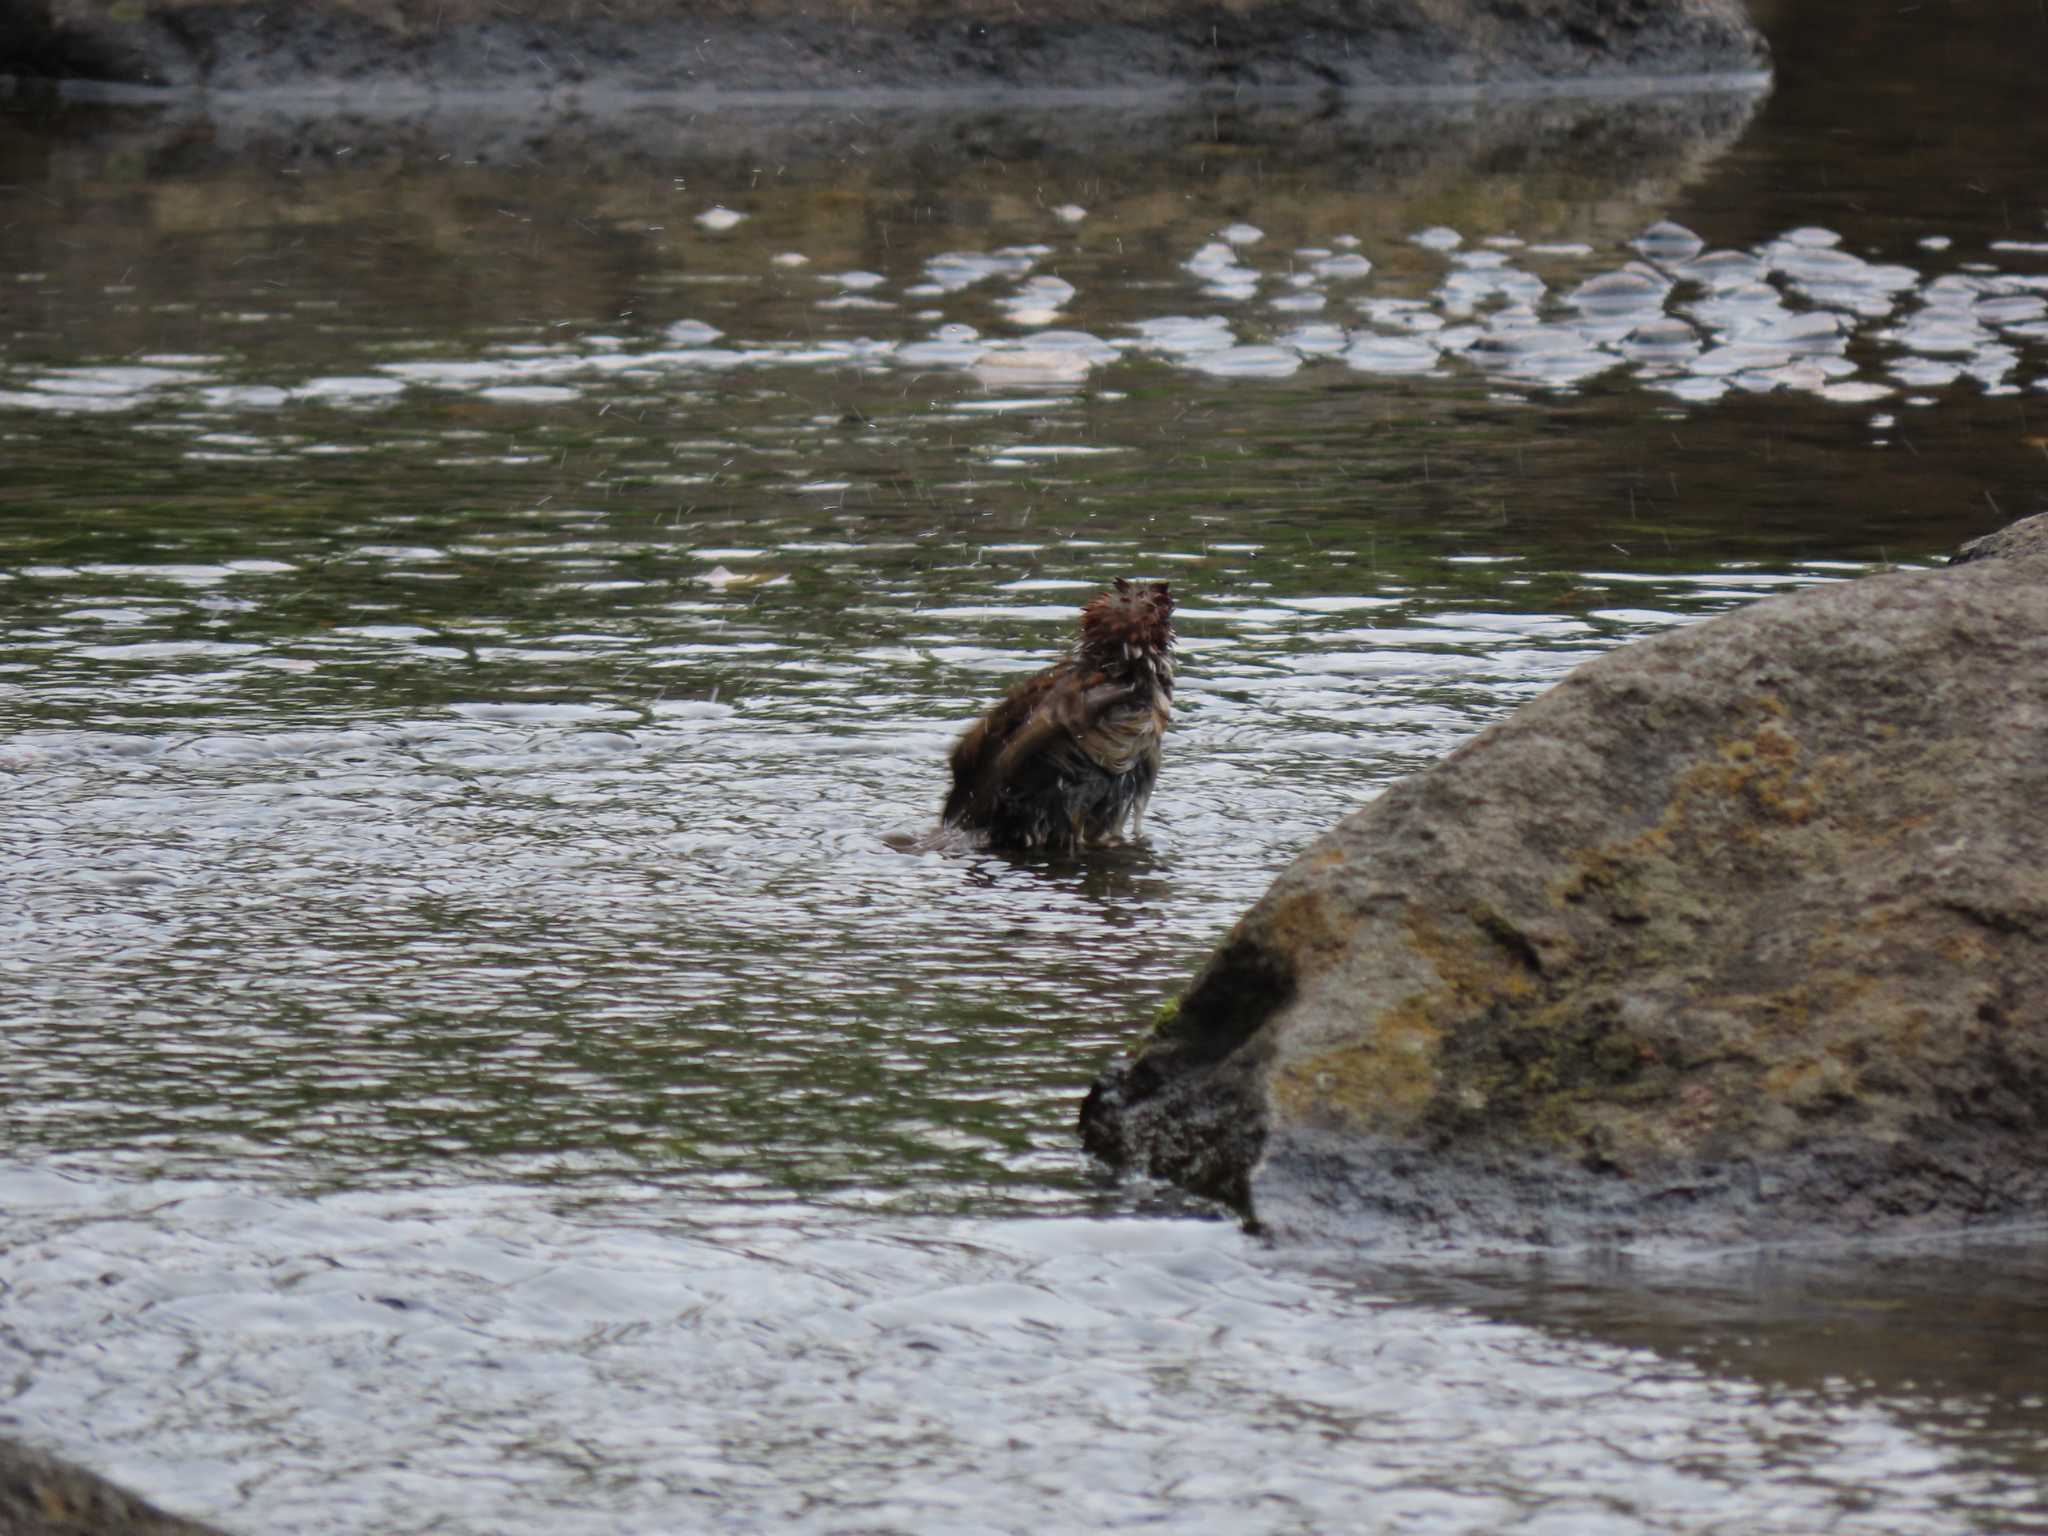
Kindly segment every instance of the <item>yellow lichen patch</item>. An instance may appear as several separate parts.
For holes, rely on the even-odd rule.
[[[1980,929],[1957,926],[1940,937],[1932,946],[1932,952],[1950,963],[1961,967],[1982,970],[1993,963],[1996,951],[1987,934]],[[1917,921],[1923,921],[1918,913],[1910,915]]]
[[[1268,951],[1291,957],[1297,977],[1310,976],[1346,951],[1353,927],[1344,914],[1332,910],[1332,904],[1325,893],[1317,889],[1292,891],[1267,907],[1261,915],[1259,943]]]
[[[1576,903],[1597,892],[1606,898],[1620,920],[1638,923],[1664,914],[1668,899],[1681,893],[1665,888],[1692,850],[1763,844],[1777,831],[1804,827],[1819,817],[1848,765],[1834,754],[1809,759],[1796,737],[1776,722],[1788,713],[1782,700],[1763,694],[1753,701],[1759,722],[1722,740],[1711,754],[1680,773],[1656,822],[1633,836],[1582,852],[1575,858],[1573,874],[1555,890],[1557,904]]]
[[[1363,1041],[1351,1042],[1280,1069],[1270,1088],[1282,1113],[1293,1119],[1334,1119],[1361,1132],[1394,1134],[1411,1128],[1427,1108],[1437,1088],[1436,1051],[1441,1032],[1429,1014],[1433,994],[1418,994],[1383,1012]]]
[[[1468,912],[1473,927],[1449,932],[1433,915],[1412,908],[1405,922],[1410,945],[1428,960],[1445,985],[1445,993],[1430,994],[1444,997],[1444,1013],[1462,1013],[1504,1002],[1524,1002],[1536,993],[1536,979],[1502,942],[1500,935],[1514,932],[1512,923],[1487,904],[1475,904]]]
[[[1774,824],[1802,825],[1819,807],[1812,782],[1799,772],[1799,748],[1791,737],[1770,726],[1753,735],[1723,742],[1715,759],[1697,764],[1680,777],[1671,809],[1689,813],[1697,802],[1748,801],[1765,827]],[[1743,823],[1733,831],[1746,841],[1755,841],[1762,835],[1759,829]]]
[[[1801,747],[1793,737],[1775,725],[1766,725],[1758,730],[1749,742],[1756,757],[1787,767],[1800,756]]]
[[[1846,1101],[1855,1096],[1855,1074],[1846,1064],[1833,1056],[1821,1055],[1782,1063],[1764,1075],[1761,1086],[1763,1094],[1770,1100],[1796,1110],[1813,1110]]]
[[[1796,740],[1778,727],[1766,725],[1746,739],[1739,738],[1722,745],[1720,760],[1732,770],[1732,780],[1726,787],[1729,793],[1743,796],[1768,820],[1791,825],[1804,825],[1819,809],[1821,787],[1810,773],[1800,772],[1801,750]]]
[[[1471,925],[1445,925],[1429,913],[1412,909],[1404,922],[1410,946],[1434,968],[1441,984],[1409,995],[1381,1012],[1359,1039],[1278,1069],[1271,1085],[1276,1104],[1287,1116],[1336,1119],[1358,1130],[1392,1135],[1413,1127],[1431,1107],[1443,1085],[1438,1049],[1447,1030],[1466,1019],[1505,1008],[1526,1009],[1540,1002],[1541,982],[1500,936],[1514,931],[1506,919],[1487,907],[1473,912]],[[1491,1085],[1475,1079],[1450,1084],[1454,1111],[1469,1114],[1485,1110]]]

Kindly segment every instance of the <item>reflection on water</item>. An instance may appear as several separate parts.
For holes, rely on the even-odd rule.
[[[1150,355],[1209,378],[1289,378],[1309,363],[1380,377],[1431,374],[1462,364],[1497,386],[1566,390],[1613,372],[1690,403],[1712,402],[1732,391],[1802,391],[1839,405],[1932,404],[1922,391],[1965,380],[1991,394],[2016,392],[2021,372],[2038,373],[2048,333],[2048,271],[2005,271],[1982,259],[1936,275],[1840,250],[1841,234],[1813,227],[1791,230],[1754,251],[1706,250],[1693,232],[1666,220],[1635,237],[1636,258],[1497,235],[1468,251],[1456,230],[1413,241],[1443,254],[1448,268],[1436,281],[1412,271],[1369,285],[1374,263],[1348,233],[1247,265],[1264,232],[1238,224],[1182,262],[1193,293],[1160,283],[1155,302],[1223,301],[1227,313],[1171,313],[1122,322],[1114,335],[1062,328],[1087,302],[1071,282],[1033,269],[1085,251],[1082,240],[936,254],[898,292],[880,272],[818,274],[829,295],[809,302],[841,325],[858,316],[859,336],[733,337],[700,317],[674,321],[644,340],[609,334],[487,343],[479,356],[374,363],[375,373],[223,383],[227,356],[145,356],[142,364],[0,372],[0,408],[73,413],[121,412],[158,397],[192,406],[193,457],[221,461],[329,450],[324,443],[202,431],[206,413],[310,402],[365,408],[394,403],[409,389],[440,390],[508,404],[642,406],[649,390],[682,387],[736,370],[792,367],[901,374],[916,388],[931,371],[959,370],[991,396],[1137,382],[1113,364]],[[796,254],[740,251],[723,263],[734,284],[760,284]],[[1993,242],[1984,254],[2041,261],[2048,243]],[[1019,334],[986,334],[967,318],[991,319]],[[778,283],[784,312],[801,277]],[[709,477],[674,474],[662,483],[701,484]],[[732,300],[706,299],[704,308],[722,316]],[[1882,413],[1869,419],[1881,434],[1897,419]],[[453,456],[446,465],[504,461]]]
[[[397,120],[15,114],[0,139],[0,712],[0,1014],[13,1428],[228,1524],[315,1530],[920,1529],[1333,1528],[1365,1499],[1403,1530],[1944,1531],[2026,1528],[2030,1408],[2010,1382],[1973,1371],[1938,1412],[1901,1382],[1771,1374],[1791,1345],[1686,1353],[1719,1302],[1683,1284],[1669,1313],[1577,1301],[1526,1271],[1476,1282],[1284,1267],[1162,1190],[1114,1185],[1083,1159],[1070,1126],[1084,1085],[1315,832],[1608,646],[1777,591],[1930,557],[2041,502],[2035,427],[2048,256],[2007,222],[1903,191],[1885,216],[1778,204],[1820,149],[1854,158],[1774,98],[1672,100],[1252,111],[661,113],[529,127],[515,118]],[[1183,687],[1145,843],[1075,861],[900,853],[885,838],[934,818],[952,734],[1063,641],[1086,593],[1116,574],[1168,578],[1182,597]],[[1937,1333],[1942,1304],[1905,1284],[1882,1305]],[[2011,1326],[2010,1290],[1972,1315]]]

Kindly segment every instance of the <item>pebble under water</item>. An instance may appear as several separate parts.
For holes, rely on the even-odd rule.
[[[0,1094],[4,1427],[182,1510],[246,1532],[816,1531],[1974,1532],[2048,1530],[2040,1246],[2027,1235],[1855,1253],[1399,1259],[1269,1251],[1214,1210],[1089,1164],[1072,1128],[1081,1093],[1315,833],[1608,647],[1766,595],[1943,554],[2043,502],[2048,224],[1995,203],[2038,163],[2027,143],[1967,129],[1990,55],[1955,91],[1954,134],[1901,162],[1895,120],[1842,82],[1694,101],[1405,106],[1397,112],[757,110],[707,126],[665,107],[532,128],[472,115],[289,117],[220,102],[211,117],[20,101],[0,122],[0,715]],[[975,712],[1064,643],[1080,601],[1115,574],[1172,581],[1184,644],[1176,720],[1143,842],[1070,860],[897,851],[935,816],[949,742]]]

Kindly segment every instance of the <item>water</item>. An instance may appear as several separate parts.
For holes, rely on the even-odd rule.
[[[31,1174],[8,1182],[9,1209],[49,1231],[11,1310],[39,1312],[38,1359],[16,1411],[77,1425],[72,1443],[112,1469],[278,1529],[490,1531],[855,1530],[1329,1529],[1811,1532],[2037,1530],[2044,1404],[2036,1375],[1975,1336],[1991,1326],[2038,1359],[2040,1258],[2006,1255],[2007,1288],[1958,1263],[1917,1296],[1873,1269],[1845,1296],[1838,1268],[1809,1276],[1722,1264],[1684,1290],[1630,1291],[1621,1277],[1531,1269],[1480,1281],[1275,1264],[1220,1222],[846,1218],[803,1205],[698,1207],[652,1193],[594,1204],[522,1183],[289,1200],[222,1185],[129,1186],[82,1216],[77,1186]],[[1931,1348],[1926,1320],[1938,1308],[1951,1319]],[[118,1366],[104,1341],[122,1318]],[[265,1452],[234,1465],[225,1445]]]
[[[1071,1128],[1084,1087],[1315,832],[1606,647],[1773,592],[1939,554],[2041,504],[2048,264],[2025,113],[1984,128],[2005,54],[1953,55],[1903,118],[1879,62],[1909,54],[1898,18],[1860,38],[1866,71],[1802,72],[1796,32],[1775,95],[1341,111],[1141,104],[931,111],[842,102],[717,114],[635,102],[578,115],[390,108],[302,120],[228,100],[207,117],[17,102],[0,129],[0,766],[0,1020],[8,1426],[189,1511],[250,1531],[1322,1529],[1652,1531],[2042,1531],[2039,1249],[2026,1240],[1853,1256],[1399,1268],[1264,1251],[1211,1211],[1090,1166]],[[1056,650],[1086,594],[1117,573],[1172,580],[1186,640],[1179,711],[1144,843],[1075,861],[896,853],[886,836],[930,823],[951,738],[1010,679]]]

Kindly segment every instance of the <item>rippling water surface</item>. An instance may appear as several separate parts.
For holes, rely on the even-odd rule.
[[[2048,250],[2027,141],[1972,133],[1966,78],[1907,156],[1878,84],[1826,93],[1788,78],[1774,95],[1308,111],[1165,106],[935,113],[837,104],[698,117],[645,104],[584,117],[390,111],[300,120],[226,101],[209,117],[19,103],[0,125],[0,773],[0,1094],[0,1267],[13,1429],[189,1510],[249,1531],[1245,1529],[1589,1532],[2042,1530],[2043,1389],[1992,1341],[2042,1341],[2029,1245],[1851,1260],[1423,1273],[1263,1252],[1224,1220],[1090,1166],[1071,1127],[1085,1085],[1314,833],[1607,647],[1787,588],[1925,560],[2043,502]],[[1119,573],[1169,579],[1180,597],[1184,680],[1145,841],[1074,861],[895,852],[886,837],[931,822],[950,739],[1005,683],[1056,651],[1089,591]]]

